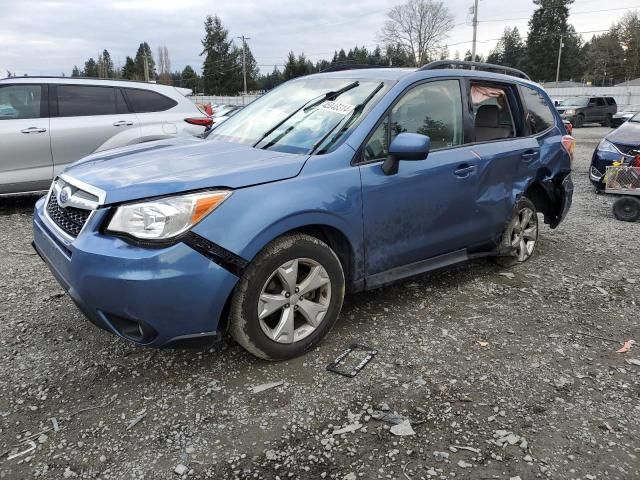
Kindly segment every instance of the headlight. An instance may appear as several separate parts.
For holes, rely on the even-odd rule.
[[[141,240],[166,240],[171,239],[187,231],[219,206],[232,193],[229,191],[211,191],[163,198],[132,204],[123,205],[118,207],[107,227],[107,231],[127,234]]]
[[[575,114],[575,110],[573,109],[569,109],[564,111],[565,115],[573,115]]]
[[[602,152],[606,152],[619,154],[622,155],[622,154],[617,148],[614,144],[605,139],[603,139],[598,146],[597,150]]]

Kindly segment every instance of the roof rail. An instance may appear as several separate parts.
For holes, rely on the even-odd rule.
[[[432,61],[418,69],[418,71],[457,68],[467,68],[496,73],[500,73],[517,77],[522,78],[527,80],[531,80],[527,74],[520,70],[514,68],[498,65],[486,63],[470,61],[448,60]]]
[[[118,78],[111,78],[89,77],[82,76],[78,77],[67,76],[45,75],[18,75],[10,77],[0,78],[0,80],[14,80],[18,81],[22,79],[54,79],[77,80],[105,81],[109,81],[128,82],[133,83],[154,84],[158,83],[154,81],[134,80]]]
[[[352,64],[344,63],[342,64],[338,64],[332,65],[320,71],[319,73],[333,72],[340,71],[356,69],[383,68],[390,68],[385,65],[379,65],[357,64]]]

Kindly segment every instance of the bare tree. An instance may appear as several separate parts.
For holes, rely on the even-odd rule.
[[[454,17],[442,1],[426,0],[407,0],[406,3],[393,7],[387,14],[388,18],[379,35],[382,42],[387,46],[401,46],[414,61],[416,67],[425,64],[432,58],[437,57],[442,50],[442,42],[447,36],[448,31],[452,30]]]
[[[158,48],[158,79],[159,83],[170,85],[171,83],[171,65],[169,57],[167,46],[163,46]]]

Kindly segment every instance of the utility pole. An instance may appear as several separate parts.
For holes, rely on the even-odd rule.
[[[556,78],[556,83],[560,82],[559,81],[561,60],[562,50],[564,46],[563,41],[563,36],[561,33],[560,40],[557,65]]]
[[[472,52],[471,61],[476,61],[476,46],[478,19],[478,8],[479,0],[475,0],[475,3],[473,9],[473,33],[472,48]]]
[[[144,76],[145,82],[149,82],[149,77],[148,58],[146,52],[143,54],[144,70]]]
[[[250,40],[250,37],[246,37],[243,35],[238,37],[238,38],[242,39],[242,59],[243,75],[244,95],[247,95],[247,86],[246,63],[246,40]]]

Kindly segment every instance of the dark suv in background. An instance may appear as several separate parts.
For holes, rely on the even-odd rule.
[[[574,127],[578,128],[582,127],[585,123],[599,123],[603,126],[611,126],[613,117],[617,112],[617,107],[616,102],[613,97],[583,96],[579,96],[560,101],[556,106],[563,119],[571,122]]]

